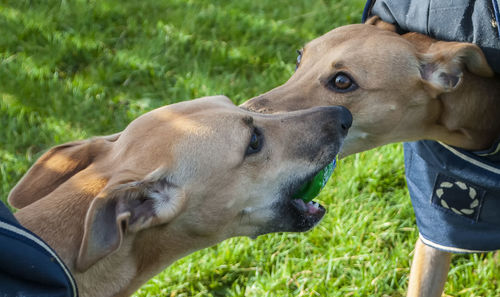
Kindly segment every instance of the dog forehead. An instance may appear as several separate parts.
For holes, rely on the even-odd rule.
[[[211,96],[177,103],[161,107],[144,114],[133,121],[125,128],[125,133],[132,133],[137,136],[149,134],[148,131],[155,131],[159,129],[170,131],[176,130],[187,133],[203,133],[221,125],[220,122],[224,121],[228,123],[236,121],[242,117],[243,110],[236,106],[226,96]]]
[[[400,48],[408,49],[410,43],[394,32],[376,27],[372,25],[360,24],[353,24],[340,27],[332,30],[306,44],[305,48],[307,52],[311,51],[315,55],[319,55],[339,51],[346,53],[358,54],[362,53],[367,56],[372,56],[378,54],[376,51],[382,49],[387,56],[387,51],[391,52]]]
[[[396,33],[370,25],[357,24],[337,28],[312,41],[306,45],[304,61],[311,60],[316,61],[317,67],[312,68],[323,72],[346,71],[364,88],[370,89],[386,87],[393,84],[405,83],[419,77],[417,56],[415,46]]]
[[[221,141],[227,141],[236,137],[244,137],[245,133],[241,133],[241,127],[245,125],[243,120],[245,116],[240,109],[225,97],[217,96],[183,102],[158,108],[139,117],[130,123],[113,146],[113,156],[119,163],[128,162],[141,165],[144,169],[153,168],[161,163],[171,163],[184,148],[186,154],[196,152],[200,146],[213,149],[217,146],[222,146]]]

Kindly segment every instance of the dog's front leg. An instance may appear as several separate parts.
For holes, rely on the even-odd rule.
[[[426,245],[418,238],[416,245],[415,252],[411,268],[409,284],[407,297],[438,297],[442,295],[447,276],[449,269],[451,257],[451,253],[438,250],[432,247]]]

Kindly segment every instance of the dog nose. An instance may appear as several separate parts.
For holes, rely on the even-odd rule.
[[[330,131],[337,135],[346,136],[350,127],[351,127],[353,119],[351,112],[345,107],[341,106],[323,106],[311,109],[317,112],[321,113],[321,117],[317,118],[320,121],[324,128],[324,131]]]
[[[342,130],[346,132],[351,127],[353,119],[351,112],[345,107],[343,106],[338,106],[338,107],[340,110],[340,125]]]
[[[342,106],[330,106],[328,107],[320,107],[320,109],[322,108],[326,108],[328,111],[328,117],[332,120],[334,125],[339,132],[345,135],[348,131],[352,124],[353,118],[351,113],[346,107]],[[331,126],[331,121],[330,124]]]

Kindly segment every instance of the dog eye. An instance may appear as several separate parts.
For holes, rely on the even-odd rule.
[[[257,153],[262,149],[263,143],[263,137],[261,131],[256,128],[254,128],[246,151],[246,155],[249,155]]]
[[[298,54],[296,61],[296,65],[295,69],[296,71],[299,66],[301,61],[303,50],[297,50],[297,54]]]
[[[347,75],[347,74],[340,72],[342,73],[337,73],[333,78],[329,80],[328,85],[329,88],[335,91],[340,92],[347,92],[352,91],[358,88],[358,87],[352,79],[352,78]]]

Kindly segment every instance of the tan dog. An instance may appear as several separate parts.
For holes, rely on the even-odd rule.
[[[308,43],[304,48],[298,60],[298,68],[294,75],[283,85],[244,103],[243,107],[257,112],[271,113],[309,108],[313,106],[340,105],[347,107],[352,113],[354,121],[341,152],[345,156],[390,143],[425,139],[442,141],[447,144],[470,150],[486,149],[500,134],[500,103],[500,78],[494,76],[480,49],[472,44],[437,41],[423,35],[411,33],[402,36],[395,33],[394,27],[374,17],[365,24],[349,25],[338,28]],[[412,268],[408,296],[441,296],[450,262],[450,254],[431,248],[418,241]]]
[[[20,210],[15,215],[22,224],[40,236],[56,250],[72,272],[78,284],[80,296],[126,296],[131,294],[150,278],[178,259],[196,250],[207,247],[233,236],[256,236],[271,232],[294,231],[307,231],[319,222],[325,212],[324,208],[313,202],[307,203],[290,198],[296,190],[335,158],[352,119],[348,110],[342,107],[325,107],[273,116],[252,113],[238,108],[226,97],[218,96],[180,103],[156,109],[136,119],[122,133],[56,146],[43,155],[10,193],[9,202]]]

